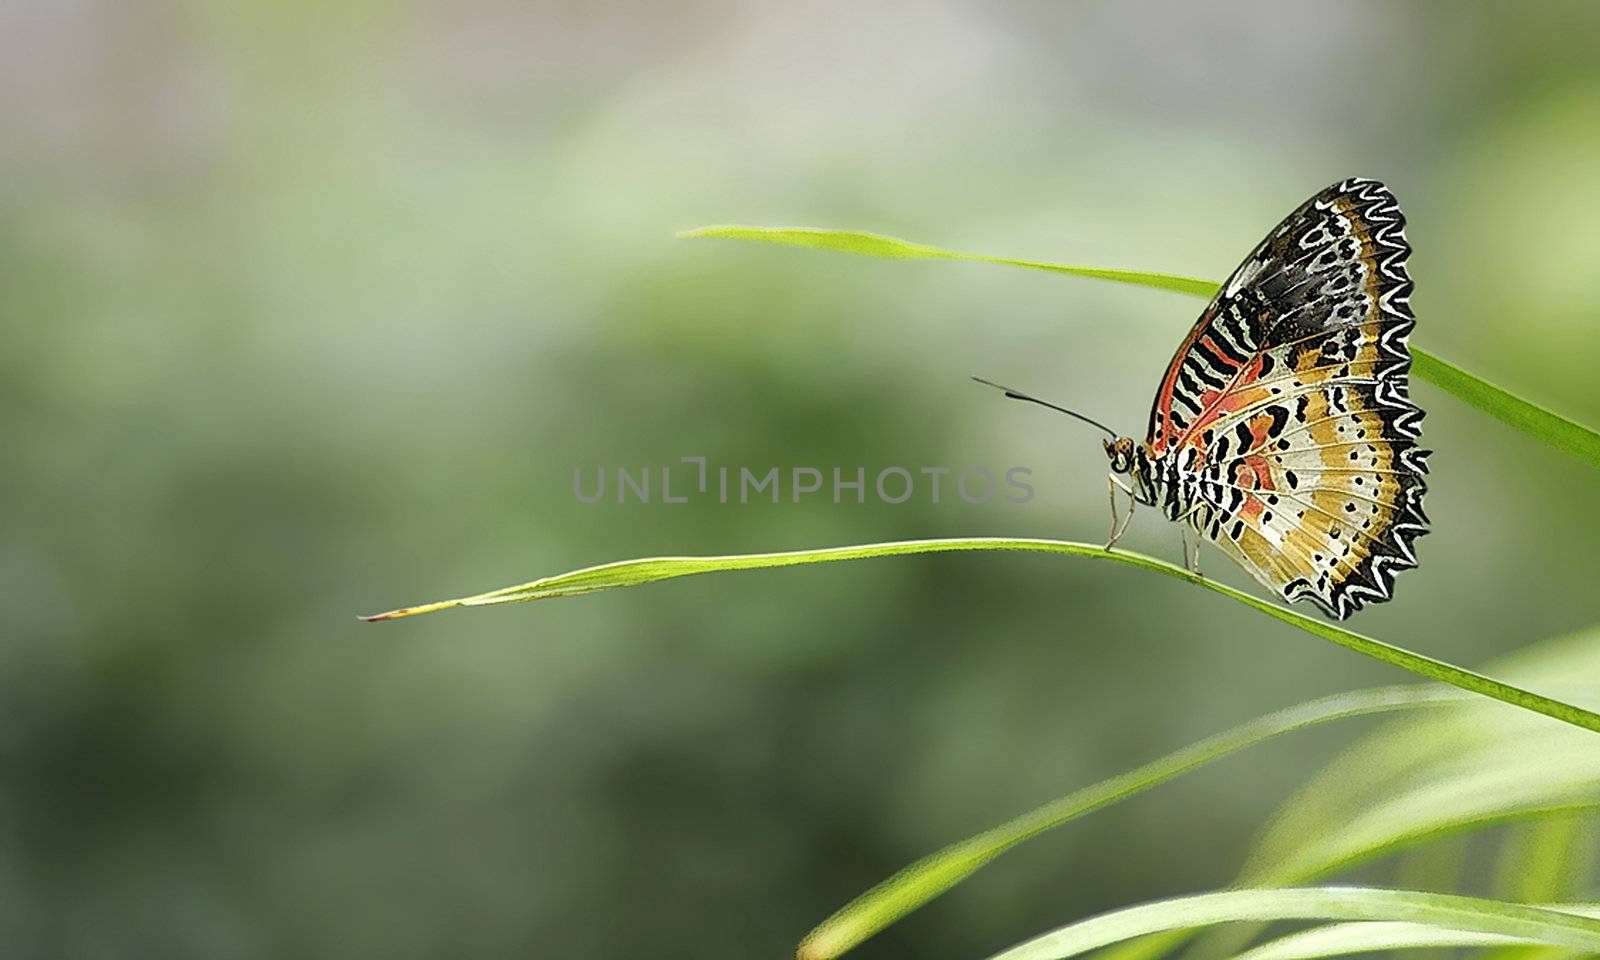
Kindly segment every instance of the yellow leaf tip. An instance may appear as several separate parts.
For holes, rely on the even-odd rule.
[[[409,611],[403,609],[370,615],[358,615],[356,619],[362,622],[372,623],[385,621],[408,615]]]
[[[452,600],[398,609],[371,615],[358,615],[357,619],[363,622],[380,622],[427,613],[460,605],[460,601]]]
[[[822,930],[816,930],[809,935],[797,946],[793,960],[834,960],[842,953],[848,950],[848,946],[840,950],[837,938]]]

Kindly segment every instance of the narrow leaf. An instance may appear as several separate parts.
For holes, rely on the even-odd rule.
[[[1053,553],[1114,561],[1153,571],[1212,590],[1313,635],[1427,678],[1437,680],[1600,733],[1600,715],[1579,707],[1536,694],[1435,659],[1348,630],[1270,602],[1150,556],[1123,550],[1110,551],[1099,545],[1033,538],[949,538],[905,541],[776,553],[699,557],[663,557],[616,562],[588,568],[482,594],[410,607],[364,617],[368,621],[383,621],[456,607],[492,605],[590,593],[605,589],[640,585],[685,576],[721,571],[744,570],[877,557],[957,551],[1011,551]]]
[[[994,263],[1168,290],[1205,298],[1213,297],[1220,285],[1214,281],[1169,274],[1089,267],[959,252],[870,233],[814,228],[776,228],[749,226],[719,225],[680,231],[678,237],[740,239],[894,259],[942,259]],[[1600,466],[1600,433],[1502,389],[1422,349],[1413,347],[1413,374],[1523,432],[1592,465]]]
[[[1232,754],[1290,732],[1340,719],[1465,701],[1471,696],[1439,686],[1418,685],[1358,691],[1315,700],[1268,714],[1174,752],[1135,769],[1065,795],[987,831],[951,845],[912,864],[850,902],[811,932],[796,951],[799,960],[833,960],[953,887],[1002,854],[1032,837]]]
[[[1232,960],[1309,960],[1360,953],[1372,953],[1401,949],[1479,947],[1506,945],[1541,945],[1537,940],[1500,934],[1453,930],[1430,925],[1403,921],[1362,921],[1324,925],[1285,936],[1236,955]],[[1562,912],[1595,916],[1594,907],[1560,905],[1547,908]]]
[[[1555,910],[1461,896],[1359,887],[1317,887],[1229,891],[1158,901],[1110,912],[1065,926],[997,954],[992,960],[1060,960],[1144,935],[1238,921],[1265,922],[1284,920],[1355,921],[1400,921],[1428,924],[1442,929],[1521,938],[1534,943],[1574,948],[1591,952],[1600,951],[1600,920]]]
[[[1414,348],[1412,373],[1418,377],[1434,384],[1486,413],[1527,434],[1594,466],[1600,466],[1600,433],[1561,415],[1546,409],[1476,376],[1441,358]]]
[[[1577,813],[1569,816],[1548,818],[1525,825],[1509,833],[1500,851],[1494,887],[1495,897],[1520,902],[1551,901],[1582,893],[1587,880],[1587,858],[1592,853],[1595,820],[1592,815]]]
[[[1508,945],[1535,945],[1538,941],[1508,935],[1454,930],[1404,921],[1359,921],[1320,926],[1273,940],[1234,956],[1232,960],[1314,960],[1357,953],[1379,952],[1399,949],[1485,947]]]
[[[1529,714],[1492,713],[1477,706],[1411,715],[1374,732],[1310,780],[1272,819],[1233,886],[1281,887],[1318,881],[1330,874],[1404,850],[1446,847],[1459,856],[1454,842],[1503,824],[1514,826],[1593,814],[1600,801],[1600,759],[1589,737],[1576,731],[1552,730]],[[1600,628],[1524,648],[1494,664],[1493,672],[1521,684],[1561,691],[1563,699],[1592,707],[1597,688],[1572,685],[1600,672]],[[1208,932],[1187,956],[1226,957],[1244,948],[1257,931],[1237,924]],[[1117,960],[1149,960],[1169,953],[1184,937],[1167,935],[1167,942],[1136,941],[1113,948]],[[1451,889],[1449,871],[1430,882],[1412,872],[1396,885],[1411,889]],[[1581,884],[1537,899],[1566,900],[1590,890]],[[1526,960],[1532,948],[1506,948],[1486,954],[1504,960],[1511,954]]]
[[[1006,265],[1157,288],[1208,298],[1214,294],[1219,285],[1209,280],[1167,274],[1062,264],[959,252],[872,233],[809,228],[780,228],[725,225],[713,225],[678,232],[680,238],[710,238],[751,240],[781,245],[803,247],[892,259],[920,259],[961,260]]]

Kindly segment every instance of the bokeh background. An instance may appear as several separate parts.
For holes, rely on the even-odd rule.
[[[1014,382],[1138,433],[1163,363],[1202,304],[1169,294],[972,264],[891,262],[673,237],[674,230],[709,222],[850,226],[981,252],[1222,277],[1279,217],[1325,183],[1356,173],[1389,181],[1410,216],[1420,344],[1576,417],[1599,423],[1600,9],[1590,3],[914,3],[174,2],[7,0],[0,12],[0,491],[0,932],[15,957],[779,957],[834,907],[913,858],[1057,794],[1274,707],[1402,675],[1178,583],[1107,565],[1012,555],[918,558],[708,578],[601,596],[367,626],[353,616],[628,556],[769,550],[941,535],[1104,536],[1104,461],[1095,432],[969,384],[969,373]],[[1355,628],[1467,664],[1600,620],[1594,583],[1600,495],[1592,472],[1419,384],[1433,457],[1432,534],[1394,603],[1362,613]],[[974,957],[1095,909],[1226,884],[1270,809],[1359,730],[1356,723],[1263,748],[1042,839],[861,950],[861,957]],[[666,465],[693,454],[738,467],[1029,466],[1039,495],[1031,502],[578,504],[571,470]],[[1145,513],[1127,543],[1176,559],[1177,531]],[[1206,571],[1238,585],[1249,581],[1211,550]]]

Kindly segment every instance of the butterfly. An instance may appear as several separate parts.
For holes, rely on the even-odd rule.
[[[1185,564],[1197,572],[1200,539],[1211,541],[1263,585],[1289,601],[1310,601],[1336,620],[1392,597],[1395,574],[1418,565],[1413,542],[1429,530],[1422,504],[1429,451],[1419,448],[1423,412],[1408,398],[1409,336],[1414,326],[1404,217],[1392,193],[1376,179],[1351,178],[1330,186],[1309,199],[1273,229],[1223,284],[1178,347],[1160,382],[1142,444],[1095,423],[1114,438],[1104,442],[1112,507],[1111,548],[1127,528],[1136,505],[1153,506],[1198,535],[1192,565],[1185,535]],[[1119,487],[1129,498],[1127,516],[1119,522],[1115,503]],[[1019,399],[1044,402],[1002,387]]]

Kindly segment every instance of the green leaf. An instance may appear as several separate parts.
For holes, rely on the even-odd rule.
[[[1094,810],[1281,733],[1340,718],[1428,704],[1449,708],[1436,715],[1409,718],[1370,740],[1313,782],[1269,833],[1238,885],[1285,886],[1316,880],[1336,870],[1420,844],[1424,852],[1448,852],[1450,865],[1459,864],[1464,834],[1504,823],[1566,823],[1600,803],[1600,759],[1586,735],[1567,729],[1551,730],[1530,715],[1488,714],[1485,701],[1428,685],[1351,693],[1299,705],[1257,719],[1128,772],[1067,795],[997,827],[919,860],[848,904],[809,934],[797,954],[803,960],[831,960],[943,893],[1019,843]],[[1600,671],[1600,631],[1571,643],[1542,644],[1513,657],[1513,669],[1540,682],[1553,682]],[[1125,958],[1161,956],[1191,937],[1187,930],[1127,942],[1107,952]],[[1239,950],[1250,937],[1231,930],[1225,935],[1223,955]],[[1591,845],[1576,841],[1566,853],[1574,860]],[[1565,891],[1541,888],[1542,894],[1576,893],[1582,880]],[[1340,803],[1307,804],[1310,798],[1337,799]],[[1444,884],[1458,872],[1453,867],[1444,871]]]
[[[1413,348],[1412,374],[1441,388],[1518,430],[1523,432],[1594,466],[1600,466],[1600,433],[1561,415],[1546,409],[1482,379],[1435,355]]]
[[[1232,960],[1314,960],[1357,953],[1377,952],[1403,949],[1487,947],[1506,945],[1532,945],[1538,942],[1522,937],[1444,929],[1435,926],[1399,921],[1360,921],[1320,926],[1275,940],[1236,955]]]
[[[1595,849],[1595,821],[1592,813],[1542,818],[1513,828],[1501,847],[1493,893],[1495,898],[1528,903],[1553,902],[1587,893],[1589,860]],[[1548,952],[1547,948],[1507,946],[1479,953],[1479,960],[1529,960]],[[1593,908],[1568,908],[1561,908],[1594,915]]]
[[[1600,920],[1561,911],[1462,896],[1360,887],[1312,887],[1229,891],[1163,900],[1110,912],[1062,927],[995,955],[994,960],[1059,960],[1146,935],[1240,921],[1263,922],[1286,920],[1349,921],[1398,921],[1427,924],[1445,930],[1520,938],[1526,942],[1579,949],[1592,952],[1600,951]]]
[[[1011,821],[921,859],[854,900],[811,932],[797,954],[803,960],[831,960],[943,893],[1013,846],[1066,822],[1244,748],[1290,731],[1344,717],[1431,705],[1449,706],[1483,702],[1439,687],[1417,686],[1357,692],[1314,701],[1271,714],[1176,752],[1137,769],[1067,795]],[[1266,874],[1241,878],[1240,885],[1277,886],[1307,882],[1341,868],[1444,835],[1555,813],[1570,816],[1574,803],[1592,810],[1596,785],[1600,783],[1600,762],[1583,734],[1545,730],[1540,742],[1557,741],[1555,751],[1535,752],[1520,764],[1508,765],[1503,757],[1468,753],[1463,762],[1468,769],[1484,767],[1490,775],[1473,778],[1449,778],[1396,800],[1370,799],[1374,810],[1364,817],[1351,814],[1326,821],[1337,824],[1331,843],[1292,853],[1293,859],[1273,863]],[[1137,953],[1151,955],[1156,947],[1170,948],[1179,938],[1165,944],[1147,940]],[[1447,716],[1458,717],[1465,711],[1452,709]]]
[[[1591,731],[1600,729],[1600,716],[1404,650],[1272,604],[1155,558],[1094,545],[1050,540],[991,538],[908,541],[805,551],[714,557],[665,557],[606,564],[469,597],[398,610],[369,619],[390,619],[459,606],[491,605],[575,595],[705,573],[945,551],[1002,550],[1042,552],[1118,561],[1203,586],[1315,635],[1420,674],[1560,718]],[[1060,824],[1163,781],[1262,738],[1315,721],[1307,718],[1325,709],[1330,719],[1356,709],[1361,697],[1385,694],[1356,694],[1350,702],[1322,701],[1268,716],[1118,777],[1076,792],[999,827],[942,850],[875,887],[818,927],[801,947],[801,956],[815,960],[835,957],[952,887],[1016,844]],[[1425,786],[1415,797],[1403,795],[1371,803],[1361,816],[1345,815],[1342,830],[1316,836],[1323,843],[1280,853],[1274,877],[1253,878],[1258,885],[1301,881],[1370,856],[1446,833],[1583,805],[1592,777],[1584,762],[1556,764],[1563,777],[1532,776],[1524,769],[1495,762],[1467,767],[1465,777]],[[1423,751],[1460,746],[1446,736],[1412,739]],[[1548,759],[1538,750],[1520,752],[1522,760],[1539,765]],[[1546,732],[1539,742],[1569,750]],[[1415,766],[1408,753],[1392,762]]]
[[[716,225],[681,231],[678,237],[740,239],[894,259],[929,259],[974,261],[1014,266],[1168,290],[1205,298],[1211,298],[1221,285],[1213,281],[1169,274],[1088,267],[959,252],[876,234],[816,228],[776,228],[729,225]],[[1600,433],[1513,394],[1419,348],[1413,347],[1413,374],[1523,432],[1592,465],[1600,466]]]
[[[1509,714],[1473,706],[1410,718],[1386,726],[1354,746],[1310,781],[1279,812],[1257,843],[1238,882],[1268,886],[1301,883],[1347,864],[1361,861],[1404,838],[1442,832],[1475,822],[1490,823],[1535,813],[1577,812],[1600,803],[1600,756],[1587,736],[1569,730],[1553,729],[1525,714]],[[1495,664],[1494,671],[1519,683],[1565,690],[1565,699],[1593,703],[1594,688],[1572,689],[1575,679],[1600,676],[1600,628],[1528,648]]]
[[[1468,694],[1429,684],[1358,691],[1315,700],[1268,714],[1174,752],[1135,769],[1065,795],[994,828],[918,860],[847,904],[812,931],[796,951],[799,960],[832,960],[944,893],[1017,845],[1055,827],[1159,785],[1192,770],[1287,733],[1345,718],[1459,702],[1472,698]]]
[[[1309,960],[1360,953],[1372,953],[1400,949],[1478,947],[1505,945],[1539,945],[1538,941],[1524,937],[1449,929],[1431,925],[1404,921],[1360,921],[1319,926],[1282,937],[1236,955],[1232,960]],[[1597,915],[1594,905],[1553,905],[1545,909],[1592,917]]]
[[[1496,873],[1494,893],[1497,898],[1532,903],[1551,901],[1582,892],[1586,854],[1593,848],[1592,838],[1593,818],[1582,814],[1547,818],[1524,825],[1510,834],[1502,846]]]
[[[678,232],[679,238],[710,238],[751,240],[781,245],[821,249],[889,259],[918,259],[963,260],[1005,265],[1157,288],[1208,298],[1218,289],[1218,284],[1202,279],[1166,274],[1061,264],[958,252],[873,233],[807,228],[781,228],[723,225],[713,225]]]
[[[1600,755],[1589,736],[1568,728],[1553,729],[1530,714],[1508,714],[1480,703],[1407,716],[1366,737],[1313,778],[1274,815],[1233,886],[1281,887],[1308,883],[1397,852],[1446,845],[1501,825],[1533,824],[1593,814],[1600,806]],[[1600,628],[1543,642],[1495,662],[1494,671],[1522,685],[1568,687],[1578,678],[1600,677]],[[1118,945],[1102,960],[1150,960],[1170,953],[1190,935],[1180,932]],[[1211,931],[1188,955],[1209,958],[1232,956],[1258,932],[1236,926]],[[1572,865],[1578,886],[1548,899],[1564,899],[1587,892],[1586,865],[1581,857]],[[1594,699],[1596,688],[1590,684],[1563,697],[1583,704]]]
[[[773,553],[702,557],[663,557],[614,562],[476,595],[404,608],[360,618],[369,622],[390,620],[462,606],[484,606],[579,595],[612,588],[635,586],[691,575],[890,556],[958,551],[1011,551],[1053,553],[1113,561],[1156,572],[1207,588],[1313,635],[1394,666],[1600,733],[1600,714],[1527,691],[1456,666],[1348,630],[1270,602],[1150,556],[1091,544],[1032,538],[944,538]]]

